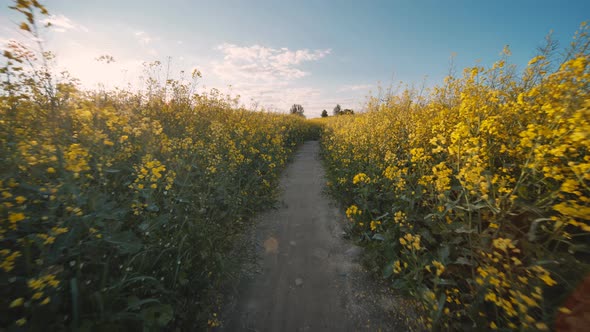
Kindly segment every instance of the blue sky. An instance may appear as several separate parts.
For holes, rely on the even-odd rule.
[[[511,62],[522,68],[550,30],[565,48],[581,22],[590,19],[590,1],[327,1],[255,1],[205,1],[171,0],[166,1],[112,0],[90,1],[53,0],[44,2],[53,16],[54,27],[43,35],[48,47],[58,55],[56,66],[69,70],[88,87],[95,87],[99,82],[110,88],[131,83],[137,87],[143,61],[172,59],[172,72],[197,68],[203,73],[200,89],[214,88],[242,96],[242,102],[248,106],[255,100],[259,105],[286,112],[293,103],[302,104],[308,117],[318,116],[323,109],[332,110],[337,102],[345,108],[361,109],[367,95],[376,93],[379,85],[385,87],[402,81],[414,86],[439,84],[448,72],[450,55],[455,54],[454,63],[458,69],[477,64],[488,66],[498,59],[504,45],[509,45],[512,52]],[[0,10],[0,44],[11,38],[20,38],[15,29],[16,16],[4,6]],[[103,54],[111,54],[117,62],[109,64],[98,63],[94,59]]]

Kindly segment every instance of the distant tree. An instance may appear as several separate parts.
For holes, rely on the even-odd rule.
[[[304,117],[304,111],[303,107],[299,104],[295,104],[291,107],[290,112],[290,114],[296,115]]]
[[[333,115],[340,115],[342,111],[341,108],[341,107],[338,103],[335,108],[333,110]]]
[[[96,61],[101,62],[105,62],[107,64],[114,62],[115,62],[115,60],[113,56],[106,54],[104,55],[102,55],[95,59]]]
[[[321,114],[321,117],[324,118],[324,117],[328,117],[328,112],[325,110],[323,110]]]
[[[341,111],[341,115],[353,115],[354,113],[354,111],[350,109],[343,109],[345,110]]]

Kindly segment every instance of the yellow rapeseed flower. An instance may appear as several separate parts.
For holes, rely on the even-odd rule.
[[[432,263],[433,266],[436,267],[436,275],[439,276],[445,271],[445,269],[444,265],[440,262],[436,260],[433,260]]]
[[[546,274],[541,275],[540,279],[547,285],[550,286],[556,285],[558,283],[553,279],[552,279],[550,275],[548,273]]]
[[[362,211],[355,205],[351,205],[346,211],[346,213],[347,217],[351,218],[356,215],[361,215],[362,213]]]
[[[370,226],[371,230],[374,231],[377,229],[378,225],[382,224],[381,223],[380,221],[371,221]]]
[[[39,290],[44,288],[45,287],[44,283],[42,279],[32,279],[28,281],[28,286],[33,290]]]
[[[24,303],[24,299],[22,297],[16,298],[18,299],[13,300],[9,306],[9,308],[12,308],[22,306]]]
[[[13,212],[9,213],[9,217],[8,218],[10,223],[14,223],[13,224],[23,220],[26,219],[25,214],[21,212],[15,213],[11,213]]]
[[[545,331],[549,330],[549,329],[545,323],[539,322],[541,323],[536,323],[535,325],[536,329],[538,329],[540,331]]]
[[[393,265],[393,272],[397,274],[399,274],[401,272],[402,268],[399,260],[396,260]]]
[[[364,173],[359,173],[355,175],[353,179],[353,184],[364,183],[369,183],[371,179]]]

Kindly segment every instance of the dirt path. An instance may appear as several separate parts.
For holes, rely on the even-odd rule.
[[[282,191],[280,208],[261,215],[256,230],[256,236],[260,245],[260,272],[242,283],[239,297],[232,311],[226,319],[223,330],[230,331],[383,331],[406,330],[395,326],[395,321],[386,313],[392,309],[391,296],[377,292],[384,286],[373,286],[358,261],[361,250],[342,238],[342,226],[346,221],[342,213],[323,192],[325,180],[324,171],[318,156],[319,147],[318,142],[311,141],[301,147],[294,160],[285,171],[281,180]]]

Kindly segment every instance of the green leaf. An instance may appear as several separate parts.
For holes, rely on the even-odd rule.
[[[576,252],[590,253],[590,248],[588,245],[582,244],[574,244],[570,246],[568,250],[571,253],[578,253]]]
[[[464,257],[459,257],[454,263],[454,264],[467,265],[471,266],[472,264],[471,262]]]
[[[171,321],[173,317],[173,310],[171,305],[166,304],[161,305],[153,306],[143,309],[141,313],[144,319],[144,326],[147,330],[153,327],[163,327],[167,325]]]
[[[402,279],[396,279],[392,282],[391,286],[392,288],[397,289],[404,289],[406,286],[406,281]]]
[[[132,310],[139,309],[140,306],[138,305],[139,301],[140,301],[138,297],[134,295],[130,296],[127,299],[128,310]]]
[[[150,212],[159,212],[160,210],[158,206],[156,204],[152,203],[153,204],[149,204],[146,209]]]
[[[382,275],[383,275],[383,278],[389,278],[393,273],[393,262],[390,263],[385,265]]]
[[[455,232],[460,234],[464,233],[466,234],[473,233],[477,233],[477,230],[475,229],[469,229],[464,226],[461,226],[461,227],[455,230]]]
[[[439,298],[438,303],[438,310],[436,314],[436,321],[438,321],[439,320],[443,310],[446,300],[446,296],[443,292]]]
[[[72,302],[72,319],[73,317],[72,324],[75,330],[79,325],[79,292],[77,278],[73,277],[70,281],[71,300]]]
[[[387,213],[384,214],[375,218],[375,220],[379,220],[377,221],[381,220],[389,215],[388,211]]]
[[[144,232],[146,231],[150,228],[151,224],[152,223],[148,220],[147,220],[143,222],[137,227],[142,231]]]
[[[452,286],[456,286],[457,284],[455,280],[449,279],[438,279],[436,282],[436,284],[441,285]]]
[[[138,310],[144,305],[150,303],[160,303],[160,301],[156,299],[146,299],[140,300],[138,297],[134,296],[130,296],[127,300],[128,306],[125,311],[131,311]]]
[[[377,233],[372,236],[372,238],[373,240],[384,241],[385,239],[383,235],[378,233]]]
[[[448,245],[443,245],[439,250],[439,256],[442,262],[446,262],[448,260],[450,253],[450,249]]]
[[[143,246],[139,239],[133,232],[129,231],[125,231],[112,235],[105,239],[108,242],[115,245],[121,254],[134,254],[141,250]]]
[[[427,242],[432,244],[437,242],[429,230],[424,228],[425,229],[420,230],[419,234],[420,234],[422,238],[426,240]]]

